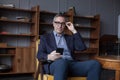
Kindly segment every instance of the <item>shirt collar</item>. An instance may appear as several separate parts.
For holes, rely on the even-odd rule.
[[[53,30],[54,36],[59,37],[65,35],[62,33],[63,34],[58,34],[54,31]]]

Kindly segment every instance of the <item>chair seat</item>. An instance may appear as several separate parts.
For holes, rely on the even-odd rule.
[[[69,77],[68,80],[87,80],[86,77]],[[44,80],[54,80],[54,77],[51,75],[44,74]],[[40,80],[40,76],[39,79],[37,80]]]

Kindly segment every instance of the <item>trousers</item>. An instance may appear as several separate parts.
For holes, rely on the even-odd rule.
[[[101,70],[101,66],[99,62],[95,60],[82,61],[68,60],[63,59],[59,59],[50,64],[49,69],[50,67],[50,75],[51,73],[54,77],[54,80],[67,80],[68,75],[69,76],[73,77],[86,76],[87,78],[87,80],[99,80],[99,78]]]

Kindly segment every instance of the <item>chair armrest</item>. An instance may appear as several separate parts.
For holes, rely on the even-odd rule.
[[[41,59],[38,61],[42,63],[40,64],[45,64],[53,62],[54,61],[48,60]]]
[[[40,59],[38,60],[38,68],[35,76],[35,80],[38,80],[39,74],[41,75],[41,80],[43,80],[43,66],[44,64],[50,64],[51,62],[54,62],[50,60],[44,60],[44,59]],[[41,73],[41,74],[40,74]]]
[[[42,73],[42,69],[43,69],[43,63],[45,63],[45,60],[38,60],[38,66],[37,66],[37,71],[36,71],[35,79],[34,80],[38,80],[39,77],[39,73],[41,75],[41,80],[43,80],[43,73]],[[41,74],[40,73],[41,73]]]

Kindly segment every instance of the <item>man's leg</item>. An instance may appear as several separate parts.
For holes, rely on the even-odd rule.
[[[89,60],[89,61],[75,62],[76,61],[71,62],[69,66],[71,67],[69,67],[70,69],[70,73],[72,73],[71,76],[87,76],[87,80],[99,80],[100,73],[101,67],[99,62],[94,60]]]
[[[54,80],[67,80],[68,67],[68,63],[67,60],[61,59],[59,59],[55,61],[50,65],[50,73],[54,76]]]

